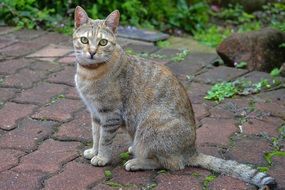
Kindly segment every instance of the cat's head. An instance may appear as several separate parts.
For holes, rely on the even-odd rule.
[[[73,34],[73,42],[76,58],[78,63],[83,66],[90,66],[106,62],[111,58],[116,46],[116,38],[115,34],[119,23],[120,14],[118,10],[113,11],[105,20],[94,20],[90,19],[84,9],[79,6],[77,6],[75,10],[75,15],[74,20],[75,26],[75,30]]]

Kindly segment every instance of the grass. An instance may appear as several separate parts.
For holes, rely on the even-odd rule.
[[[213,175],[209,175],[206,177],[205,178],[203,182],[203,190],[208,190],[209,188],[209,184],[214,181],[217,177],[218,176]]]

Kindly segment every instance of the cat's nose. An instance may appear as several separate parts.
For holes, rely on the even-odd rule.
[[[96,52],[89,52],[90,53],[90,57],[92,60]]]

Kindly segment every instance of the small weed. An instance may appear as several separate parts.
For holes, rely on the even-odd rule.
[[[120,155],[119,155],[122,160],[128,160],[130,156],[128,152],[122,152],[124,153],[120,153]]]
[[[108,180],[110,181],[105,181],[105,184],[113,188],[123,188],[125,187],[121,184],[113,181]]]
[[[196,178],[197,178],[201,176],[198,172],[194,172],[190,175],[192,176]]]
[[[154,190],[157,186],[157,184],[155,183],[150,183],[152,184],[147,184],[147,186],[142,188],[142,190]]]
[[[113,176],[111,171],[109,170],[105,170],[104,173],[104,175],[108,180],[112,178]]]
[[[207,96],[203,97],[208,100],[212,100],[220,102],[221,101],[225,99],[223,98],[228,98],[234,96],[236,93],[237,95],[237,90],[234,85],[230,82],[221,82],[223,83],[218,83],[213,86],[207,93]]]
[[[50,99],[52,100],[48,103],[50,104],[53,104],[60,100],[60,99],[64,99],[66,97],[62,94],[60,94],[56,96]]]
[[[277,68],[274,68],[270,73],[270,74],[272,77],[276,77],[280,76],[281,70]]]
[[[174,57],[171,58],[172,61],[177,62],[181,62],[182,61],[189,55],[190,51],[187,49],[182,49],[181,52],[177,53]]]
[[[209,184],[215,180],[217,176],[213,175],[210,175],[206,177],[203,182],[203,190],[208,190]]]
[[[285,48],[285,43],[283,43],[278,46],[281,48]]]
[[[160,170],[156,173],[160,174],[167,173],[167,170],[161,169],[163,170]]]
[[[165,48],[170,46],[170,42],[166,40],[164,41],[159,41],[157,42],[157,46],[161,48]]]
[[[272,157],[278,156],[279,157],[285,157],[285,152],[283,151],[270,151],[272,152],[268,152],[264,154],[264,157],[266,161],[267,161],[270,166],[272,165]]]
[[[128,48],[124,51],[129,55],[136,55],[136,54],[133,49]]]
[[[4,81],[4,79],[0,78],[0,85],[2,85]]]
[[[247,66],[247,62],[241,61],[243,62],[237,63],[234,64],[236,68],[246,68]]]
[[[260,172],[267,173],[269,171],[269,167],[263,166],[259,166],[261,167],[257,167],[257,170]]]

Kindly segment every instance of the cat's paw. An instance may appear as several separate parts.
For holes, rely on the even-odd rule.
[[[128,153],[133,154],[133,147],[131,145],[128,149]]]
[[[136,171],[142,169],[142,165],[140,161],[137,159],[130,159],[132,160],[128,160],[124,165],[126,170],[129,171]]]
[[[95,166],[105,166],[109,161],[109,159],[103,157],[96,155],[98,156],[94,156],[91,160],[91,164]]]
[[[92,148],[85,150],[83,154],[84,158],[88,159],[92,159],[93,157],[97,155],[97,151]]]

